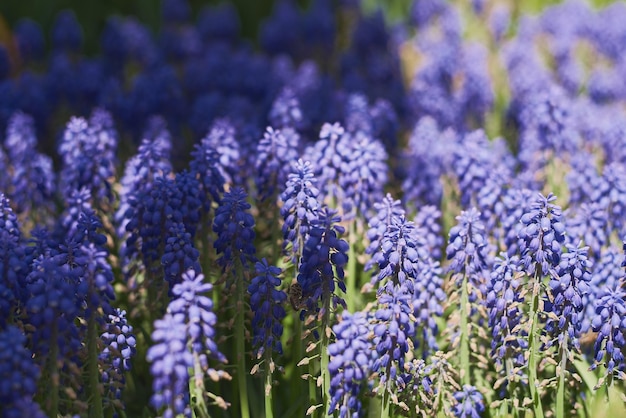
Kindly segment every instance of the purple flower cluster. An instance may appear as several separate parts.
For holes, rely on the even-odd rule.
[[[456,279],[457,286],[462,281],[463,275],[467,275],[468,283],[471,287],[470,296],[470,301],[474,301],[484,296],[487,281],[486,270],[490,263],[489,254],[489,244],[485,236],[484,226],[480,219],[480,214],[475,207],[465,212],[464,210],[457,218],[458,224],[450,228],[448,244],[446,251],[447,258],[451,261],[448,268],[450,272],[464,274],[457,274]]]
[[[562,221],[560,207],[551,203],[557,198],[551,194],[546,197],[540,194],[536,197],[529,210],[523,214],[520,220],[524,227],[519,232],[519,245],[521,253],[521,263],[523,271],[531,275],[536,273],[546,275],[558,265],[561,259],[562,247],[564,241],[565,227]]]
[[[154,393],[151,399],[152,406],[163,413],[163,417],[173,417],[179,414],[191,416],[189,385],[192,376],[202,381],[204,377],[197,375],[198,371],[204,374],[218,373],[209,368],[208,357],[212,357],[222,362],[227,360],[220,352],[215,341],[215,329],[217,318],[213,311],[213,301],[204,294],[212,290],[212,285],[203,281],[205,277],[190,270],[183,274],[182,282],[174,286],[172,292],[174,296],[164,317],[155,322],[152,337],[154,344],[147,352],[147,359],[152,363],[150,370],[154,379],[153,384]]]
[[[356,418],[360,415],[362,404],[359,396],[369,376],[372,365],[372,344],[369,337],[371,331],[367,315],[361,312],[352,314],[346,311],[342,315],[341,320],[333,328],[336,340],[328,346],[328,351],[330,358],[329,371],[331,375],[331,383],[330,392],[331,400],[328,412],[329,415],[338,409],[340,418]]]
[[[301,255],[310,230],[318,215],[317,213],[321,206],[318,200],[319,191],[316,186],[317,181],[312,171],[310,163],[299,159],[293,166],[292,171],[289,175],[283,191],[280,197],[283,202],[280,212],[284,220],[282,228],[285,250],[291,255],[292,262],[298,262]]]
[[[9,326],[0,332],[0,402],[2,406],[3,416],[10,418],[17,418],[26,413],[30,416],[39,418],[45,416],[34,401],[33,397],[37,391],[37,386],[40,373],[31,353],[25,346],[27,337],[15,326]]]
[[[344,278],[344,269],[348,261],[348,243],[339,237],[344,233],[344,228],[338,224],[341,220],[334,211],[324,207],[318,214],[318,218],[309,232],[309,236],[304,246],[301,262],[298,271],[297,279],[302,291],[302,296],[308,313],[321,317],[332,308],[337,308],[338,304],[345,308],[344,300],[337,292],[337,288],[345,293],[346,289]]]
[[[213,231],[217,234],[217,238],[214,244],[215,249],[221,256],[217,261],[223,269],[230,268],[238,262],[243,266],[247,266],[249,262],[255,261],[255,249],[253,242],[255,236],[254,227],[254,219],[248,211],[252,206],[245,200],[247,196],[243,188],[236,187],[225,193],[219,207],[216,209],[213,227]]]
[[[271,355],[271,351],[275,351],[278,354],[282,354],[283,350],[281,341],[281,337],[283,333],[282,321],[286,315],[284,305],[287,299],[287,295],[284,291],[276,289],[282,284],[279,276],[282,272],[280,268],[268,265],[267,259],[263,259],[256,263],[256,271],[258,275],[252,279],[247,289],[250,294],[250,307],[254,315],[252,322],[252,327],[254,332],[253,343],[257,357],[260,358],[267,352]]]

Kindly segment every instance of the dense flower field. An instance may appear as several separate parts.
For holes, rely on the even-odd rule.
[[[98,56],[82,55],[81,28],[71,10],[57,15],[48,47],[40,26],[25,18],[12,29],[12,41],[0,48],[0,226],[0,414],[1,418],[76,416],[96,417],[361,417],[612,417],[625,415],[626,290],[625,286],[626,188],[626,4],[619,2],[597,10],[579,0],[546,8],[539,16],[527,16],[514,5],[493,1],[416,0],[407,19],[388,26],[381,12],[365,15],[354,1],[317,0],[304,12],[289,1],[280,1],[261,29],[257,44],[241,38],[236,11],[228,5],[207,8],[193,17],[185,0],[162,0],[163,27],[155,35],[134,18],[111,17],[105,24]]]

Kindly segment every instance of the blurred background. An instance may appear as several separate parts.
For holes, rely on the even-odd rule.
[[[4,42],[9,35],[9,30],[20,18],[29,17],[40,24],[45,34],[50,33],[56,15],[60,10],[69,9],[74,11],[84,31],[84,52],[91,55],[97,51],[100,34],[108,17],[112,15],[135,16],[155,32],[162,22],[161,9],[161,0],[0,0],[0,42]],[[254,41],[257,37],[260,23],[271,14],[272,9],[277,0],[190,0],[192,16],[196,17],[204,6],[222,3],[232,3],[238,11],[243,37]],[[368,13],[378,8],[382,9],[388,21],[392,22],[407,15],[411,2],[410,0],[361,0],[361,7]],[[537,12],[547,5],[560,2],[556,0],[518,0],[524,12]],[[308,8],[314,0],[292,0],[304,9]],[[590,2],[597,6],[608,4],[611,0],[594,0]],[[460,0],[459,2],[468,2],[472,0]],[[355,3],[359,0],[348,0]]]

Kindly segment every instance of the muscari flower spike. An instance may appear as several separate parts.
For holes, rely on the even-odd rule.
[[[459,223],[450,229],[448,245],[446,251],[447,259],[452,261],[449,266],[449,271],[456,273],[462,273],[466,274],[473,290],[470,294],[470,302],[476,301],[477,297],[476,289],[484,296],[486,283],[485,274],[485,270],[488,266],[490,262],[489,257],[489,245],[484,234],[484,226],[480,219],[480,214],[476,208],[471,208],[470,210],[464,211],[456,218]],[[457,285],[461,284],[463,274],[457,274]]]
[[[289,163],[297,158],[298,150],[297,136],[289,135],[284,135],[282,131],[268,127],[265,132],[263,137],[259,142],[256,149],[256,159],[255,166],[257,175],[255,178],[256,184],[260,198],[265,199],[273,195],[278,185],[283,185],[287,179],[290,170]]]
[[[345,301],[336,292],[337,287],[345,293],[346,289],[344,278],[344,268],[348,261],[348,253],[349,246],[347,242],[339,237],[346,231],[339,223],[341,218],[337,216],[335,211],[326,208],[319,212],[319,216],[309,233],[309,237],[305,244],[297,278],[298,283],[302,289],[302,293],[308,313],[317,314],[319,318],[325,314],[325,310],[331,307],[336,308],[338,304],[345,307]],[[321,302],[323,306],[320,310],[318,305]],[[301,311],[303,316],[306,311]]]
[[[216,210],[213,226],[213,230],[219,238],[214,242],[214,246],[220,256],[217,263],[224,269],[232,266],[237,259],[244,267],[250,262],[255,260],[255,249],[253,242],[255,236],[254,227],[254,219],[248,211],[252,207],[246,200],[247,195],[242,187],[236,187],[225,193],[219,207]]]
[[[591,367],[591,371],[595,369],[602,364],[606,369],[604,378],[616,378],[622,380],[626,380],[624,353],[626,346],[626,293],[621,286],[614,288],[608,288],[603,291],[595,302],[595,314],[591,323],[593,331],[598,333],[594,345],[594,362]],[[610,384],[609,380],[606,384]]]
[[[16,327],[11,325],[0,331],[0,403],[4,418],[17,418],[26,416],[36,418],[45,417],[37,404],[32,400],[37,391],[37,383],[40,376],[40,369],[33,359],[32,353],[26,346],[26,336]]]
[[[247,290],[250,295],[250,307],[254,316],[252,320],[253,336],[252,342],[257,358],[261,358],[267,351],[271,357],[271,351],[282,354],[281,337],[283,333],[282,321],[286,315],[284,305],[287,299],[287,295],[284,291],[276,289],[282,284],[279,277],[282,272],[280,268],[268,264],[267,260],[264,258],[255,265],[257,276],[253,278],[248,286]]]
[[[317,181],[312,171],[310,162],[299,159],[292,167],[292,171],[289,175],[283,191],[280,197],[283,202],[280,212],[284,220],[282,228],[284,240],[284,248],[287,254],[291,255],[292,262],[297,263],[299,257],[301,257],[303,248],[313,223],[318,217],[317,213],[321,206],[318,200],[319,192],[316,186]]]
[[[351,313],[344,311],[339,322],[332,327],[335,335],[335,341],[328,346],[328,352],[330,356],[329,371],[331,379],[329,392],[331,398],[328,412],[329,416],[338,409],[340,418],[358,418],[362,412],[362,404],[359,396],[370,375],[373,359],[373,346],[369,336],[371,332],[368,315],[361,312]]]
[[[415,321],[413,315],[412,301],[414,296],[413,291],[407,287],[406,283],[395,284],[391,282],[387,282],[377,295],[378,308],[370,322],[374,335],[374,342],[376,349],[377,357],[373,362],[371,370],[378,373],[383,390],[391,394],[404,391],[409,376],[406,376],[404,367],[407,353],[413,349],[412,337],[415,333]]]
[[[101,335],[100,338],[104,346],[98,357],[101,364],[102,372],[102,381],[109,399],[116,400],[120,400],[125,383],[124,373],[131,369],[131,359],[136,353],[136,339],[134,334],[132,325],[128,324],[125,311],[116,308],[105,319],[104,331]]]
[[[525,302],[521,292],[523,283],[521,279],[518,256],[509,257],[506,253],[502,253],[495,260],[488,285],[485,303],[488,310],[489,324],[492,336],[491,347],[491,353],[495,360],[497,366],[502,367],[506,358],[512,358],[516,367],[525,364],[524,353],[528,346],[527,338],[523,330],[517,328],[523,322],[523,307]]]
[[[583,315],[583,297],[590,291],[591,269],[592,263],[587,256],[589,247],[582,247],[579,243],[577,247],[570,245],[566,246],[568,251],[562,255],[561,260],[550,278],[549,287],[551,297],[544,301],[546,311],[551,313],[546,324],[546,331],[553,335],[558,335],[558,343],[563,345],[563,339],[567,337],[566,349],[580,348],[579,341]]]
[[[522,227],[519,233],[519,246],[521,253],[520,261],[523,271],[532,276],[539,267],[539,274],[546,275],[559,264],[562,252],[562,246],[564,242],[565,227],[561,219],[561,211],[560,207],[552,203],[557,197],[551,194],[546,197],[539,193],[528,211],[523,214],[520,220]]]

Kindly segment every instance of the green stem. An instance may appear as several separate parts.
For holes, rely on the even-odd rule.
[[[54,320],[51,338],[52,341],[49,361],[50,390],[50,407],[48,411],[48,416],[53,417],[57,417],[59,414],[59,395],[60,379],[58,367],[58,326],[56,321]]]
[[[204,395],[205,391],[203,377],[204,375],[198,354],[194,352],[194,370],[193,374],[190,378],[189,387],[190,385],[190,392],[192,395],[192,410],[196,418],[210,418]]]
[[[541,267],[537,266],[538,270],[536,272],[534,277],[529,316],[530,321],[529,350],[529,358],[528,362],[529,366],[528,376],[529,382],[529,387],[534,410],[535,414],[535,418],[544,418],[543,411],[540,395],[537,386],[537,359],[538,361],[536,352],[538,343],[537,335],[538,333],[537,327],[538,315],[539,294],[541,275],[540,273]]]
[[[567,364],[567,341],[568,337],[567,332],[565,332],[563,341],[561,345],[561,357],[559,379],[556,402],[556,418],[565,418],[565,376]]]
[[[321,330],[322,334],[319,348],[320,352],[322,384],[322,407],[323,409],[322,416],[325,416],[329,410],[330,400],[329,392],[330,388],[330,375],[328,367],[330,361],[328,352],[329,336],[326,331],[329,326],[330,318],[330,293],[325,299],[323,309],[325,309],[321,324]]]
[[[272,258],[276,264],[281,257],[283,250],[282,232],[280,224],[281,217],[279,211],[275,209],[271,225],[270,224],[271,232],[271,237],[272,243],[271,247],[272,253]],[[276,197],[274,197],[273,201],[276,201]]]
[[[356,312],[358,295],[357,279],[356,275],[357,269],[356,251],[355,247],[356,243],[356,219],[350,223],[349,228],[349,237],[348,235],[349,248],[346,283],[347,285],[347,293],[346,297],[347,307],[349,312]]]
[[[247,384],[246,378],[247,374],[245,356],[245,328],[244,319],[245,293],[246,289],[243,278],[243,268],[238,258],[235,262],[235,284],[236,298],[235,313],[236,317],[235,324],[236,352],[237,359],[236,363],[237,379],[239,395],[239,402],[241,410],[241,418],[250,418],[248,401]]]
[[[390,418],[390,404],[389,395],[386,388],[385,389],[383,393],[383,396],[382,405],[380,418]]]
[[[98,346],[97,322],[93,311],[88,321],[88,332],[87,336],[88,354],[88,381],[89,383],[88,388],[90,396],[89,409],[89,418],[104,418],[102,396],[100,390],[100,373],[98,367],[98,355],[99,351]]]
[[[265,372],[265,380],[264,395],[265,403],[264,401],[265,411],[265,418],[274,418],[273,411],[272,386],[272,371],[270,365],[272,360],[270,355],[267,353],[271,353],[271,349],[266,351]]]
[[[460,329],[460,361],[461,379],[463,385],[470,385],[470,358],[469,335],[468,317],[469,317],[468,307],[469,303],[468,286],[468,281],[467,274],[464,273],[461,292]]]
[[[301,322],[297,311],[294,311],[294,344],[295,358],[297,362],[304,357],[304,352],[302,338],[302,320]],[[297,399],[300,406],[298,409],[298,416],[304,416],[305,414],[304,404],[300,402],[300,400],[303,394],[303,383],[297,366],[295,366],[291,380],[292,386],[294,390],[294,399]]]
[[[318,398],[318,394],[316,386],[316,380],[314,377],[316,374],[315,368],[313,363],[309,361],[308,367],[310,378],[309,376],[308,382],[309,394],[309,398],[310,406],[317,405]]]

